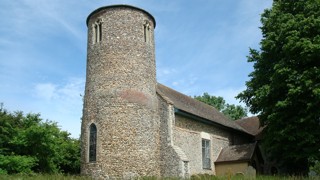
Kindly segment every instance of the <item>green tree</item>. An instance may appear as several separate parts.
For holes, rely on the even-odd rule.
[[[80,172],[80,140],[78,139],[70,138],[69,136],[70,134],[65,131],[64,130],[61,134],[59,141],[61,150],[62,157],[58,164],[61,172],[71,174],[79,174]]]
[[[320,0],[274,0],[272,8],[265,10],[261,17],[262,26],[261,28],[263,37],[260,43],[260,50],[250,49],[250,54],[248,57],[248,62],[254,62],[254,71],[248,76],[251,78],[246,84],[247,88],[236,97],[246,103],[252,113],[258,114],[262,124],[267,125],[264,138],[265,147],[270,156],[275,159],[286,169],[288,173],[306,174],[311,162],[307,159],[320,159],[320,113],[319,109],[320,105]]]
[[[48,173],[54,173],[61,172],[73,174],[79,173],[80,169],[80,162],[79,164],[80,153],[79,140],[77,139],[70,138],[68,132],[60,130],[56,122],[48,121],[43,122],[39,114],[29,114],[25,115],[21,112],[10,113],[1,106],[0,111],[0,172],[5,173],[29,173],[33,172]]]
[[[241,119],[242,118],[247,116],[247,109],[239,105],[230,104],[226,103],[223,97],[218,96],[211,96],[206,92],[201,96],[193,96],[195,97],[193,98],[198,100],[214,107],[228,117],[233,120]]]

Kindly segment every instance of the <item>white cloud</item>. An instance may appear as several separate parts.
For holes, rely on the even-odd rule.
[[[172,83],[173,86],[178,86],[180,83],[176,81],[175,81],[173,82]]]
[[[77,138],[80,133],[80,119],[82,116],[82,96],[84,92],[84,79],[80,78],[72,78],[64,84],[56,84],[49,82],[36,84],[34,87],[34,94],[36,97],[34,102],[28,105],[39,111],[40,111],[43,118],[55,121],[64,129],[71,133],[72,137]]]
[[[35,87],[35,93],[38,98],[41,98],[47,101],[52,100],[56,97],[58,96],[56,88],[56,85],[55,85],[51,83],[43,83],[39,84],[36,84]]]
[[[69,100],[78,99],[78,98],[82,93],[83,95],[84,84],[84,80],[80,78],[71,78],[67,83],[62,85],[50,83],[40,83],[35,85],[34,88],[35,93],[36,97],[41,99],[54,101],[55,100],[64,100],[62,101]]]
[[[160,77],[171,76],[173,74],[177,73],[177,69],[173,68],[157,68],[157,76]]]
[[[245,104],[244,103],[240,103],[235,97],[246,88],[244,87],[242,87],[237,89],[231,88],[220,89],[209,93],[211,95],[215,96],[219,96],[223,97],[226,101],[226,103],[232,104],[245,106]]]

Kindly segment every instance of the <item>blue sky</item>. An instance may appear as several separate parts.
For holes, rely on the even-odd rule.
[[[0,102],[4,103],[4,107],[10,111],[20,110],[26,113],[40,113],[42,118],[56,121],[62,130],[67,130],[74,137],[78,138],[80,134],[80,119],[82,115],[82,96],[84,92],[86,58],[87,28],[85,22],[88,15],[98,7],[115,4],[129,4],[142,8],[149,12],[155,17],[157,24],[155,31],[156,45],[157,81],[189,96],[202,95],[205,91],[212,95],[224,97],[228,103],[240,104],[234,97],[245,88],[245,83],[248,79],[248,74],[253,70],[252,65],[245,60],[250,48],[259,48],[259,43],[261,39],[260,24],[260,15],[265,8],[271,8],[272,0],[132,0],[30,0],[19,0],[9,1],[1,0],[0,5],[0,18]]]

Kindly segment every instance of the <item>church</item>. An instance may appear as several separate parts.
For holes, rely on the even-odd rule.
[[[99,8],[92,12],[87,19],[88,34],[86,79],[81,132],[81,174],[101,179],[110,179],[119,178],[128,179],[141,176],[172,177],[188,178],[192,175],[199,174],[223,175],[230,174],[253,174],[262,172],[264,159],[257,144],[257,136],[260,132],[260,126],[251,127],[252,117],[236,121],[232,121],[211,106],[207,105],[157,82],[156,78],[155,47],[154,33],[156,22],[153,16],[145,10],[129,5],[113,5]]]

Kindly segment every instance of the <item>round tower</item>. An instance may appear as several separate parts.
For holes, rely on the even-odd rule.
[[[145,11],[136,7],[125,5],[115,5],[98,8],[87,17],[88,36],[86,81],[81,132],[81,170],[82,174],[104,178],[140,176],[160,176],[159,141],[159,119],[156,112],[157,107],[156,88],[155,50],[154,45],[154,33],[155,21],[152,15]]]

